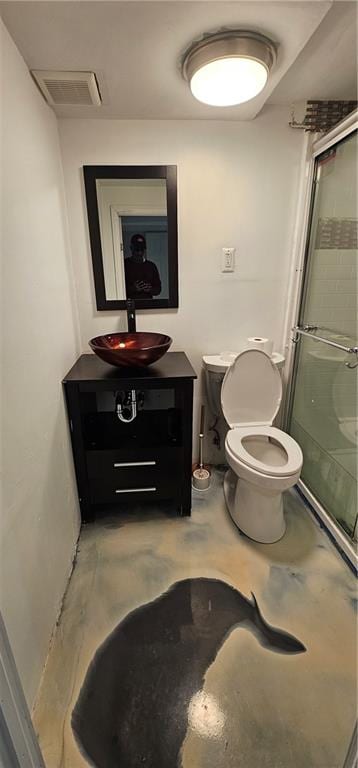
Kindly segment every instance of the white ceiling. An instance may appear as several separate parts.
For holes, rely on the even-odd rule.
[[[265,103],[286,104],[308,99],[357,99],[357,3],[319,0],[271,0],[236,2],[198,0],[154,2],[144,0],[120,1],[93,0],[51,1],[13,0],[0,3],[1,16],[30,69],[91,70],[96,73],[103,100],[102,107],[64,106],[54,108],[59,117],[95,117],[131,119],[253,119]],[[251,29],[264,33],[278,44],[278,61],[262,94],[244,105],[222,109],[205,106],[194,99],[181,75],[180,64],[183,53],[193,40],[208,32],[230,27]]]

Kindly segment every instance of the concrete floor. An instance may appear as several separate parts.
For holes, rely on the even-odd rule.
[[[294,491],[285,495],[287,531],[280,543],[260,545],[241,536],[226,512],[222,490],[222,473],[215,473],[210,491],[203,493],[195,492],[192,517],[183,519],[153,512],[108,517],[82,529],[77,561],[65,600],[63,612],[51,649],[33,718],[47,768],[111,767],[192,768],[342,768],[356,716],[356,580]],[[180,605],[173,624],[181,622],[176,637],[185,648],[197,649],[197,659],[192,659],[184,672],[173,651],[172,664],[164,648],[153,682],[154,665],[142,662],[141,683],[130,693],[126,717],[126,737],[132,748],[114,763],[104,757],[95,762],[88,761],[75,738],[70,721],[90,664],[98,648],[127,614],[153,600],[152,607],[161,604],[157,599],[174,583],[191,578],[191,584],[212,585],[199,579],[219,579],[239,591],[246,611],[252,591],[267,624],[294,636],[307,650],[296,654],[278,652],[260,636],[257,623],[242,619],[223,636],[202,674],[202,683],[188,701],[182,694],[182,685],[187,686],[192,669],[198,671],[207,643],[223,615],[217,602],[209,600],[210,624],[195,587],[191,599],[190,622],[183,622]],[[178,751],[172,746],[162,715],[164,680],[172,680],[172,690],[165,696],[165,722],[176,722],[185,717],[185,732]],[[120,685],[130,661],[121,664],[120,652],[108,688],[115,686],[117,675],[122,675],[117,690],[123,710],[123,692]],[[150,629],[141,633],[140,653],[147,653]],[[146,752],[148,739],[158,747],[156,760]],[[130,713],[135,700],[136,716]],[[154,696],[147,696],[149,684]],[[100,728],[96,721],[89,728]],[[163,758],[163,743],[168,751]],[[113,702],[112,689],[107,698]]]

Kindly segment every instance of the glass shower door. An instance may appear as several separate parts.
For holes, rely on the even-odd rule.
[[[357,136],[356,132],[316,158],[314,200],[312,209],[303,294],[299,322],[299,327],[312,326],[309,336],[298,334],[289,423],[289,431],[303,449],[304,461],[301,479],[330,515],[334,517],[349,536],[353,537],[357,521],[357,450],[358,438],[357,389],[358,359],[355,354],[349,354],[338,347],[353,347],[357,345]],[[337,346],[314,340],[313,336],[320,336]]]

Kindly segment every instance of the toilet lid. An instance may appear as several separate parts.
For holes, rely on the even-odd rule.
[[[221,402],[223,413],[227,422],[230,427],[258,424],[271,424],[279,409],[282,396],[282,386],[280,374],[276,366],[265,352],[256,349],[246,350],[239,354],[233,363],[228,369],[223,381],[221,392]]]

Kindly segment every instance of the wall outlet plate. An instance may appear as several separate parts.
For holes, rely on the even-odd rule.
[[[235,268],[235,247],[223,247],[221,257],[221,272],[233,272]]]

